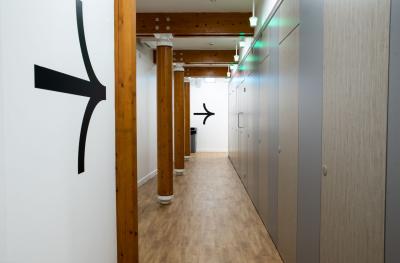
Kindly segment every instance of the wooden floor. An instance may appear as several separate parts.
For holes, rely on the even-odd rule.
[[[157,203],[156,190],[156,180],[152,180],[139,189],[139,243],[140,263],[194,263],[198,262],[205,263],[247,263],[271,263],[282,262],[275,247],[239,179],[225,154],[217,154],[203,153],[197,154],[186,163],[187,167],[184,176],[178,176],[174,177],[175,198],[172,204],[168,206],[161,206]]]

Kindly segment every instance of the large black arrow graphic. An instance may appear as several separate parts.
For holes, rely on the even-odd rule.
[[[87,133],[91,118],[94,111],[99,102],[106,99],[106,87],[102,85],[96,76],[92,67],[86,43],[83,21],[83,12],[81,0],[76,0],[76,5],[77,23],[80,46],[82,55],[89,81],[78,78],[40,66],[34,64],[35,82],[35,88],[81,96],[88,97],[90,98],[84,114],[80,133],[78,159],[78,173],[80,174],[85,171],[85,152]]]
[[[205,125],[208,118],[216,114],[211,112],[207,109],[205,102],[204,104],[203,102],[203,107],[206,112],[204,113],[194,113],[194,115],[202,116],[206,116],[203,121],[203,125]]]

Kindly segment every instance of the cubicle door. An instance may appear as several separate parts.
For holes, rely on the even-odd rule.
[[[237,160],[238,128],[237,104],[237,102],[236,81],[232,80],[230,84],[229,91],[229,156],[232,163],[232,164],[236,170],[238,166]]]
[[[384,234],[387,124],[389,42],[390,0],[326,0],[325,5],[324,32],[324,72],[323,125],[323,169],[321,193],[321,263],[384,263]]]
[[[296,262],[296,243],[297,221],[297,193],[298,171],[298,102],[299,42],[299,28],[297,28],[280,44],[279,49],[279,147],[279,166],[278,201],[278,247],[283,258],[286,263],[292,263]]]
[[[259,212],[259,166],[258,168],[259,152],[258,150],[259,146],[259,81],[259,77],[255,66],[256,62],[255,60],[252,67],[251,73],[248,77],[247,87],[248,101],[248,132],[249,136],[248,141],[248,176],[247,180],[248,186],[248,192],[252,201],[254,205]],[[252,54],[256,57],[257,52],[253,48]]]
[[[238,96],[238,131],[239,135],[238,142],[238,161],[239,165],[238,172],[241,179],[245,187],[247,188],[248,161],[248,137],[247,116],[248,118],[247,109],[247,93],[246,80],[237,88]]]

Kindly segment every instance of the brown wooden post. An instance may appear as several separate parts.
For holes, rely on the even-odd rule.
[[[191,153],[191,147],[190,142],[191,144],[190,135],[190,79],[186,77],[184,81],[185,99],[184,97],[185,103],[185,108],[184,112],[185,118],[185,148],[184,146],[185,152],[185,160],[189,160]]]
[[[156,34],[157,42],[157,123],[158,175],[158,199],[161,204],[169,204],[173,198],[173,136],[172,103],[172,63],[173,59],[172,48],[172,35],[168,34]]]
[[[178,175],[182,175],[184,172],[184,69],[182,64],[176,64],[174,68],[174,137],[175,153],[175,173]]]
[[[117,241],[118,263],[136,263],[139,261],[138,256],[138,228],[137,175],[136,108],[136,0],[115,0],[114,4],[115,20],[115,99],[116,135],[116,197],[117,219]]]

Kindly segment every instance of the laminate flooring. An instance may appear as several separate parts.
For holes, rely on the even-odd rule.
[[[282,263],[281,259],[262,222],[229,160],[226,153],[199,153],[192,156],[190,160],[185,162],[185,176],[174,176],[174,191],[175,197],[171,205],[161,206],[157,201],[157,183],[155,178],[139,188],[139,247],[140,263],[248,263]]]

